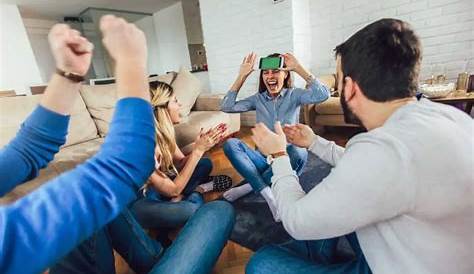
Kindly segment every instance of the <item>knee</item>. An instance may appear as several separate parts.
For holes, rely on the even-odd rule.
[[[308,153],[306,149],[298,147],[294,145],[289,145],[287,148],[287,152],[290,158],[292,158],[296,160],[306,160],[307,158]]]
[[[251,274],[270,273],[274,271],[270,269],[275,262],[275,258],[272,258],[272,254],[276,247],[272,245],[268,245],[263,247],[256,252],[251,258],[246,266],[245,274]]]
[[[235,211],[233,207],[230,203],[223,201],[214,201],[205,204],[199,212],[200,214],[204,215],[204,218],[208,220],[216,219],[217,222],[223,224],[226,229],[230,231],[233,228],[235,220]]]
[[[232,153],[237,150],[239,146],[241,141],[239,139],[235,138],[229,138],[223,145],[223,150],[226,156]]]
[[[206,173],[208,176],[211,172],[213,167],[212,161],[208,158],[201,158],[198,164],[199,168],[201,168],[205,174]]]
[[[194,192],[190,194],[186,200],[189,202],[189,208],[192,214],[194,214],[197,210],[203,206],[204,202],[204,200],[201,194],[197,192]]]

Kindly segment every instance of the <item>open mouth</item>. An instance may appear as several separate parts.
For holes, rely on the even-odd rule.
[[[267,84],[269,88],[269,89],[273,90],[277,89],[278,85],[278,84],[277,80],[272,79],[268,79],[270,80],[267,80]]]

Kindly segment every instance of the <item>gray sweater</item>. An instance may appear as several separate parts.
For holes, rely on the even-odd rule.
[[[399,108],[381,127],[356,136],[349,141],[345,149],[320,137],[308,149],[334,167],[328,177],[307,194],[302,189],[287,157],[278,157],[273,164],[272,190],[276,198],[278,211],[286,230],[296,239],[311,240],[335,237],[356,231],[361,247],[369,265],[374,273],[474,273],[474,222],[473,121],[471,117],[452,107],[422,99]]]

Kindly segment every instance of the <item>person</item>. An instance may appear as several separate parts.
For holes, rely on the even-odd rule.
[[[60,259],[85,239],[115,218],[135,196],[137,190],[149,176],[153,168],[154,134],[153,117],[145,71],[147,50],[144,34],[125,20],[108,15],[101,18],[100,24],[105,47],[116,62],[117,92],[118,100],[108,136],[98,153],[81,165],[55,178],[13,203],[0,206],[0,273],[40,273]],[[70,112],[78,92],[81,80],[90,66],[93,45],[76,31],[63,24],[57,24],[50,30],[49,39],[58,70],[52,77],[39,105],[25,121],[14,139],[0,151],[0,192],[2,196],[16,186],[37,176],[40,169],[47,165],[65,141]],[[160,254],[160,261],[153,266],[153,271],[170,272],[170,269],[182,269],[185,274],[195,270],[199,273],[207,273],[212,267],[230,232],[233,222],[233,211],[230,205],[221,202],[208,204],[200,209],[190,221],[176,241],[182,243],[173,246]],[[197,229],[211,230],[212,239],[196,235]],[[175,259],[188,258],[189,264],[174,266]],[[200,248],[185,248],[183,242],[195,242]],[[214,219],[222,222],[223,226],[205,225]],[[199,249],[210,253],[198,253]],[[91,273],[96,273],[101,269],[94,269]]]
[[[274,133],[261,123],[253,129],[253,139],[266,156],[286,149],[286,141],[307,149],[333,166],[329,175],[318,185],[306,194],[302,189],[292,168],[288,156],[274,157],[272,165],[272,188],[284,228],[297,241],[286,246],[265,246],[253,256],[247,266],[247,273],[332,273],[472,273],[474,269],[472,237],[474,218],[472,148],[474,144],[472,136],[473,122],[471,117],[452,107],[435,103],[423,98],[417,102],[415,97],[422,55],[420,40],[408,23],[395,19],[381,19],[364,27],[335,49],[337,60],[337,73],[342,89],[340,100],[347,120],[360,123],[368,132],[357,135],[349,140],[345,149],[314,134],[309,127],[299,124],[282,128],[277,122]],[[353,259],[340,262],[332,261],[334,243],[341,235],[345,235],[357,255]]]
[[[166,235],[166,230],[182,226],[204,203],[202,193],[215,190],[222,191],[228,189],[232,183],[231,178],[225,175],[210,176],[212,169],[211,159],[203,157],[204,153],[216,145],[225,136],[227,129],[226,124],[221,124],[205,132],[201,130],[194,143],[192,152],[185,156],[176,143],[174,125],[182,121],[179,113],[181,105],[177,100],[172,87],[164,82],[155,81],[150,83],[151,102],[154,112],[154,119],[157,144],[155,158],[155,169],[139,195],[141,198],[134,202],[130,208],[141,225],[146,228],[160,229],[160,236]],[[167,237],[163,237],[162,240],[166,241]]]
[[[239,91],[249,75],[253,72],[257,54],[252,53],[245,57],[240,67],[238,77],[221,103],[221,110],[225,112],[243,112],[256,110],[256,120],[263,123],[272,130],[275,121],[280,120],[288,124],[294,124],[299,120],[300,106],[306,104],[318,103],[327,100],[330,94],[329,89],[323,85],[308,71],[301,65],[292,53],[270,55],[267,57],[284,57],[284,67],[280,69],[268,69],[260,71],[259,93],[241,100],[236,100]],[[273,195],[269,187],[272,172],[263,155],[257,150],[252,149],[239,139],[232,138],[225,142],[223,148],[225,154],[233,166],[248,183],[231,189],[223,194],[226,200],[233,201],[253,190],[261,194],[267,202],[275,220],[279,219],[276,213],[276,208]],[[291,160],[291,164],[298,174],[302,171],[307,159],[307,151],[290,144],[286,150]],[[307,89],[293,88],[291,82],[291,70],[307,81]]]

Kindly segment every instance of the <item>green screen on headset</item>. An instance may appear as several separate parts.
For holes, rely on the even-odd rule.
[[[283,67],[283,58],[281,57],[265,57],[260,59],[259,68],[259,69],[263,70],[272,69],[281,69],[279,68]]]

